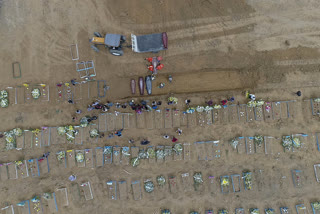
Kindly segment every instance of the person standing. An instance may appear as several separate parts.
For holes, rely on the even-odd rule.
[[[253,101],[255,101],[256,98],[254,94],[249,94],[248,97],[250,99]]]
[[[302,95],[301,91],[297,91],[295,94],[298,96],[301,96]]]
[[[116,136],[121,137],[122,135],[122,133],[123,129],[121,129],[115,132],[115,134]]]
[[[177,138],[173,137],[172,140],[173,143],[177,142],[179,140]]]
[[[164,88],[165,87],[165,83],[159,83],[161,84],[157,87],[161,88]]]

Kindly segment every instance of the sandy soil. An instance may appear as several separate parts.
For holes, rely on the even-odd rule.
[[[59,213],[159,213],[161,208],[169,208],[174,213],[187,213],[193,209],[203,214],[205,209],[213,208],[216,213],[218,209],[226,208],[232,213],[236,207],[244,207],[246,214],[249,208],[258,207],[261,212],[268,207],[274,208],[278,214],[280,206],[287,206],[295,213],[295,204],[304,203],[311,213],[310,202],[319,199],[319,190],[314,176],[313,165],[318,163],[318,153],[313,134],[319,131],[319,118],[311,116],[310,103],[304,100],[318,96],[319,80],[319,1],[311,0],[300,1],[296,0],[226,1],[210,0],[193,1],[189,0],[159,0],[87,1],[45,0],[41,1],[1,0],[0,5],[0,38],[1,88],[22,86],[23,82],[31,85],[43,83],[50,86],[50,102],[25,103],[20,97],[16,104],[0,111],[1,124],[0,129],[4,131],[17,127],[27,129],[45,126],[58,126],[72,123],[71,118],[77,108],[86,111],[86,106],[95,99],[93,95],[89,100],[84,98],[75,105],[57,102],[56,84],[80,77],[70,56],[70,44],[78,44],[80,61],[95,60],[97,79],[106,81],[110,88],[103,101],[127,101],[131,99],[166,100],[170,93],[179,98],[178,109],[184,110],[183,99],[190,98],[193,105],[201,105],[211,99],[217,102],[233,95],[238,103],[245,103],[243,92],[248,89],[259,98],[268,101],[294,100],[294,118],[281,118],[276,120],[245,122],[222,122],[218,124],[188,127],[181,124],[183,135],[179,137],[179,142],[192,144],[197,141],[220,140],[221,157],[210,161],[198,161],[194,149],[188,161],[169,161],[163,164],[144,161],[137,168],[113,164],[98,168],[60,168],[57,164],[54,153],[61,150],[93,148],[106,145],[128,146],[128,139],[133,138],[137,141],[148,137],[152,146],[173,144],[162,139],[163,134],[175,135],[175,128],[158,128],[155,120],[153,129],[130,127],[124,131],[122,138],[104,139],[98,142],[86,142],[82,145],[60,144],[42,148],[26,148],[20,151],[2,151],[0,159],[2,163],[39,157],[46,151],[52,151],[49,160],[51,173],[44,173],[38,178],[20,178],[16,180],[5,180],[1,170],[0,199],[3,207],[7,204],[15,204],[47,191],[52,192],[61,187],[68,187],[69,205],[63,208],[59,200]],[[129,38],[131,33],[142,34],[167,31],[169,39],[169,49],[160,53],[165,67],[155,79],[152,96],[132,96],[129,87],[130,79],[148,75],[144,58],[154,54],[137,54],[126,48],[124,57],[113,57],[106,49],[96,53],[91,50],[88,40],[94,31],[124,34]],[[305,149],[291,153],[285,153],[276,145],[273,155],[255,154],[239,154],[228,145],[229,139],[239,136],[252,136],[258,134],[277,137],[298,133],[309,133]],[[138,180],[142,183],[147,178],[155,179],[160,174],[177,177],[177,189],[170,192],[168,185],[164,190],[157,190],[150,196],[142,189],[142,200],[134,201],[131,186],[132,181]],[[240,193],[221,194],[218,176],[242,173],[243,169],[253,171],[253,191],[244,191],[242,184]],[[92,185],[94,199],[87,201],[82,197],[78,198],[67,177],[73,173],[77,175],[77,184],[89,180]],[[128,196],[121,200],[110,200],[106,180],[126,180]],[[187,172],[191,175],[199,171],[203,172],[204,184],[197,190],[184,188],[180,174]],[[290,174],[293,169],[303,170],[303,186],[295,189]],[[21,63],[22,79],[12,78],[12,63],[17,61]],[[208,175],[215,175],[214,186],[210,186]],[[156,88],[160,82],[166,82],[165,89]],[[167,83],[168,75],[172,75],[174,80],[172,84]],[[302,91],[303,97],[293,95],[298,90]],[[23,87],[17,91],[23,93]]]

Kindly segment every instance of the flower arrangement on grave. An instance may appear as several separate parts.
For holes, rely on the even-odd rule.
[[[254,139],[253,140],[256,145],[261,146],[263,142],[263,140],[264,140],[262,135],[258,135],[254,136]]]
[[[129,157],[130,155],[129,150],[122,148],[122,155],[126,157]]]
[[[165,148],[164,151],[164,156],[167,157],[172,155],[172,148]]]
[[[43,197],[44,199],[49,200],[53,198],[52,193],[51,193],[45,192],[47,193],[43,193]]]
[[[15,149],[16,147],[16,138],[22,136],[23,132],[23,130],[19,128],[15,128],[15,129],[10,130],[6,132],[4,132],[5,139],[6,145],[6,150],[8,150]]]
[[[286,150],[290,150],[292,148],[293,144],[291,136],[283,136],[282,139],[282,145]]]
[[[164,186],[166,182],[166,180],[164,176],[162,175],[159,176],[158,175],[156,179],[159,186]]]
[[[41,209],[40,197],[39,196],[36,196],[30,200],[34,203],[33,207],[37,214],[38,213],[39,213]]]
[[[76,155],[76,160],[78,163],[82,163],[84,160],[84,154],[82,152],[78,152]]]
[[[40,202],[40,197],[38,196],[36,196],[30,200],[35,203],[37,202]]]
[[[96,129],[91,129],[89,132],[91,138],[95,138],[99,137],[99,131]]]
[[[257,208],[250,208],[249,210],[250,214],[259,214],[259,209]]]
[[[103,153],[103,154],[107,155],[111,155],[112,153],[112,147],[105,147]]]
[[[20,128],[15,128],[12,130],[14,135],[17,137],[18,137],[22,136],[23,132],[24,131]]]
[[[318,201],[316,202],[312,202],[311,204],[314,210],[320,211],[320,202]]]
[[[173,151],[177,154],[175,155],[179,155],[183,152],[183,148],[182,144],[178,143],[179,144],[175,144],[173,148]]]
[[[65,130],[66,138],[68,142],[73,142],[73,141],[75,138],[75,136],[77,132],[74,128],[74,126],[70,125],[66,126],[65,125]]]
[[[204,107],[202,106],[197,106],[196,111],[200,113],[204,111]]]
[[[3,99],[8,98],[8,92],[5,90],[1,90],[0,93],[0,99]]]
[[[274,214],[275,213],[274,210],[275,209],[267,208],[265,211],[266,214]]]
[[[320,103],[318,102],[320,102],[320,98],[315,98],[314,100],[313,98],[314,102]]]
[[[61,151],[56,153],[57,157],[57,159],[59,162],[63,162],[64,161],[66,156],[65,153],[66,152]]]
[[[8,92],[5,90],[1,90],[0,93],[0,105],[3,109],[4,108],[8,107],[9,103],[8,96]]]
[[[80,126],[83,127],[87,127],[88,125],[88,118],[86,117],[82,117],[80,120]]]
[[[171,214],[170,210],[166,209],[164,210],[163,211],[162,209],[161,214]]]
[[[196,172],[193,177],[194,178],[194,182],[195,184],[199,184],[203,183],[202,174],[201,172]]]
[[[62,136],[65,135],[66,132],[65,127],[58,127],[57,130],[58,135]]]
[[[223,177],[221,181],[221,186],[227,187],[228,185],[229,187],[230,181],[229,183],[229,178],[227,177]]]
[[[19,166],[23,165],[23,162],[21,161],[16,161],[14,162],[15,164],[18,168],[19,170]]]
[[[232,139],[231,138],[230,145],[235,149],[237,149],[237,147],[239,143],[238,139],[236,138]]]
[[[247,104],[248,107],[255,107],[256,106],[256,102],[252,100],[250,100]]]
[[[173,102],[174,104],[178,104],[178,99],[175,97],[169,97],[168,100],[169,102]]]
[[[213,110],[213,107],[211,106],[206,106],[204,109],[205,112],[207,113]]]
[[[152,181],[148,180],[149,181],[144,182],[144,188],[147,193],[150,193],[154,191],[154,185]]]
[[[262,100],[256,101],[250,100],[249,102],[248,100],[247,106],[250,107],[256,107],[264,105],[265,102]]]
[[[148,158],[148,154],[144,149],[140,149],[138,153],[138,158],[141,159],[147,159]]]
[[[118,150],[114,150],[113,153],[114,156],[116,157],[120,155],[120,151]]]
[[[244,179],[243,177],[245,185],[247,190],[251,190],[252,188],[252,177],[250,172],[244,172]]]
[[[191,107],[190,107],[186,109],[186,113],[191,114],[195,112],[195,108]]]
[[[150,147],[150,148],[147,149],[147,153],[149,158],[153,158],[152,159],[156,157],[156,153],[154,149]]]
[[[228,214],[228,210],[224,209],[220,209],[218,212],[218,214]]]
[[[302,147],[301,146],[301,142],[299,138],[297,137],[293,137],[292,139],[292,143],[293,147],[298,148]]]
[[[0,101],[0,105],[3,109],[4,108],[8,107],[9,103],[8,99],[1,99]]]
[[[156,155],[157,159],[163,159],[165,157],[164,150],[163,149],[160,149],[156,150]]]
[[[260,106],[264,105],[265,101],[261,100],[257,100],[259,101],[256,101],[256,106]]]
[[[140,163],[140,161],[138,157],[134,157],[136,158],[131,158],[130,163],[133,167],[135,167],[139,165]]]
[[[8,132],[4,132],[6,144],[6,150],[10,150],[16,148],[16,140],[14,134],[10,131]]]
[[[221,109],[223,107],[220,105],[216,104],[212,107],[215,109]]]
[[[57,134],[61,136],[66,135],[66,138],[68,142],[73,142],[73,139],[74,141],[76,135],[77,135],[79,131],[74,128],[74,126],[70,125],[66,125],[68,126],[58,127],[57,130]]]
[[[41,130],[39,129],[33,129],[32,132],[35,136],[38,136],[40,134]]]
[[[40,89],[36,88],[34,88],[31,92],[31,94],[34,99],[38,99],[39,98],[41,94]]]

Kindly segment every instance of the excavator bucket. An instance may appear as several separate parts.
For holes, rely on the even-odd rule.
[[[101,44],[100,45],[106,44],[104,43],[105,41],[105,39],[100,37],[92,37],[94,38],[90,39],[90,42],[94,44],[99,44],[97,45]]]

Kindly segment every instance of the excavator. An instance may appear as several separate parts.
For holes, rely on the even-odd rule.
[[[94,36],[90,39],[91,47],[94,51],[98,52],[100,51],[98,47],[104,45],[109,51],[112,55],[117,56],[121,56],[124,54],[123,47],[131,47],[134,52],[140,53],[144,53],[148,52],[157,53],[162,50],[166,50],[168,47],[168,38],[166,32],[154,34],[141,35],[137,36],[138,35],[131,34],[131,45],[124,46],[126,39],[125,35],[115,34],[107,34],[104,36],[98,32],[94,32]]]

